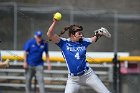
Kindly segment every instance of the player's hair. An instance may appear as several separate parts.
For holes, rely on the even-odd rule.
[[[70,34],[75,35],[76,32],[84,30],[83,29],[83,27],[78,25],[71,25],[66,27],[61,31],[62,32],[58,35],[61,36],[67,31],[69,32],[68,35],[70,36],[72,35]]]

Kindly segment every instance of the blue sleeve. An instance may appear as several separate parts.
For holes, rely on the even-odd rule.
[[[60,42],[56,44],[61,48],[62,50],[62,48],[65,43],[66,39],[64,38],[60,38]]]
[[[83,41],[86,47],[88,47],[91,43],[92,45],[92,41],[91,38],[84,38]]]
[[[45,52],[48,53],[48,43],[45,43]]]
[[[30,48],[30,43],[31,42],[27,41],[24,46],[24,51],[25,51],[29,52]]]

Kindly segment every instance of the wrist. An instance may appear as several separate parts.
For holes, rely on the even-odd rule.
[[[54,25],[55,24],[58,22],[55,18],[53,21]]]
[[[97,40],[103,35],[97,34],[96,34],[92,37],[95,37],[95,42],[99,41]]]

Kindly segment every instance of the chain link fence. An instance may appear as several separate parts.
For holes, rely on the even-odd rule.
[[[25,42],[30,38],[33,38],[34,34],[35,31],[40,30],[44,33],[43,37],[47,40],[46,33],[48,29],[52,22],[52,17],[54,13],[58,11],[62,13],[63,17],[63,18],[58,24],[55,29],[56,33],[58,33],[59,34],[62,29],[66,26],[72,24],[77,24],[83,26],[84,30],[83,32],[85,36],[86,37],[90,37],[94,35],[94,30],[101,28],[99,27],[103,27],[107,28],[112,35],[112,38],[110,39],[102,37],[98,42],[89,46],[87,51],[94,52],[114,52],[112,51],[128,52],[139,51],[140,49],[140,41],[139,43],[140,37],[140,13],[135,14],[131,14],[131,12],[127,13],[123,13],[115,11],[110,10],[99,10],[79,8],[76,9],[72,7],[59,7],[40,5],[31,5],[11,3],[6,3],[8,4],[0,4],[0,39],[3,43],[0,45],[0,49],[3,50],[11,50],[15,49],[18,50],[22,50]],[[139,75],[139,74],[135,76],[124,76],[122,80],[123,83],[122,88],[124,88],[123,93],[139,93],[140,91],[138,87]],[[59,49],[56,45],[50,42],[49,43],[49,50],[52,51],[58,51]],[[64,37],[68,37],[67,33],[66,35],[65,33]],[[116,36],[115,31],[117,31],[117,35]]]

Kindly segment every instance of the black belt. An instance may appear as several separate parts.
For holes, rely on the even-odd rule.
[[[90,67],[86,67],[86,69],[78,73],[70,73],[70,76],[81,76],[90,69],[88,68]]]

